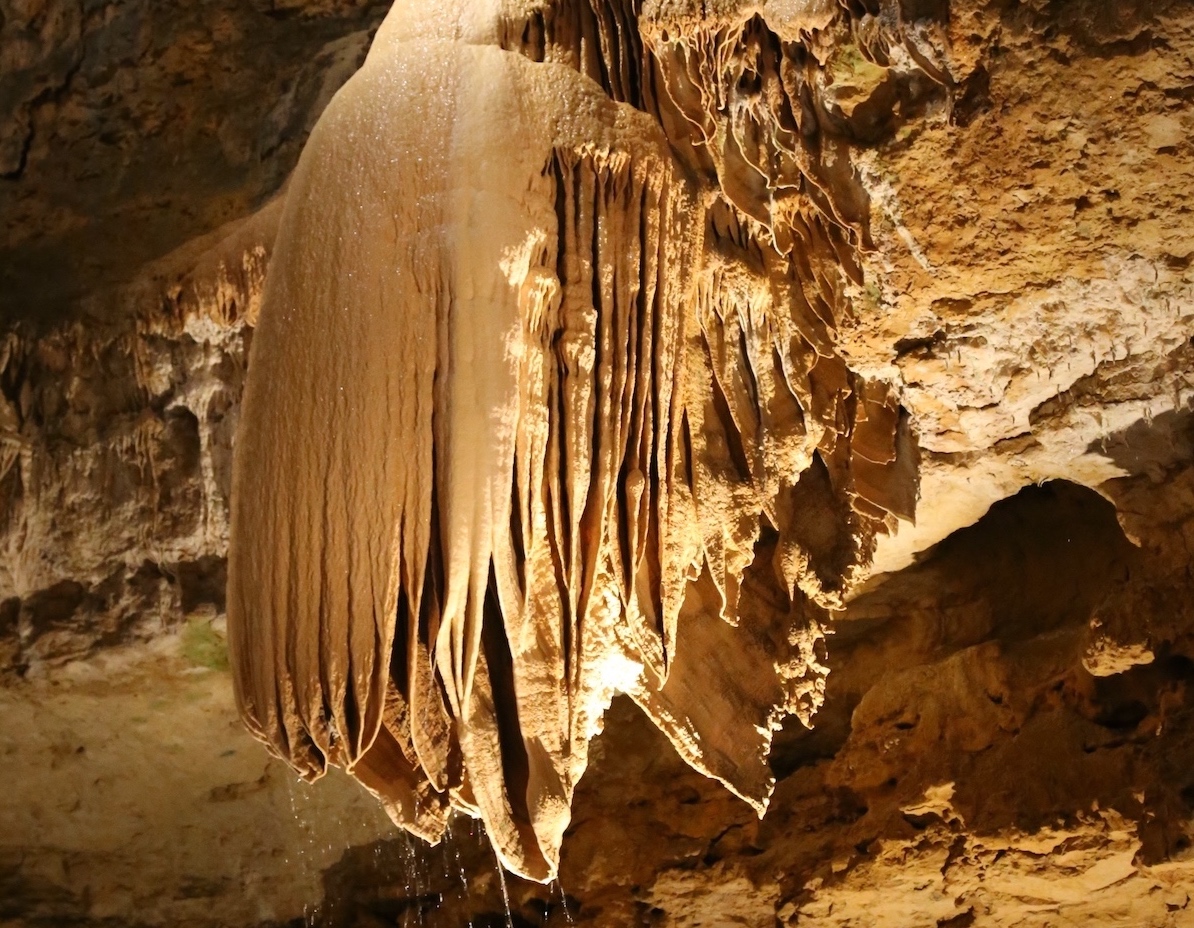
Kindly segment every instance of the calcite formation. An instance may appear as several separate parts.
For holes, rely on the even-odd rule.
[[[817,37],[837,11],[817,2],[781,15],[774,31],[757,13],[732,10],[712,20],[618,3],[395,5],[363,65],[321,117],[291,182],[255,339],[235,459],[229,582],[230,645],[242,712],[252,731],[307,778],[342,765],[379,796],[397,823],[435,841],[451,807],[482,818],[504,864],[533,880],[554,877],[573,792],[612,694],[630,692],[690,762],[764,811],[774,783],[766,763],[772,733],[790,712],[808,721],[822,693],[822,620],[868,567],[877,534],[914,515],[918,461],[909,418],[888,378],[851,367],[836,341],[864,278],[851,254],[867,239],[856,184],[843,176],[808,107],[820,72]]]
[[[1194,230],[1187,201],[1194,186],[1194,6],[1175,0],[866,0],[860,3],[556,3],[398,9],[288,186],[300,149],[334,92],[364,63],[387,0],[194,0],[183,7],[138,1],[17,0],[0,12],[0,736],[0,922],[40,926],[356,924],[513,924],[827,926],[1186,926],[1194,877]],[[380,805],[338,770],[309,787],[252,741],[237,718],[224,640],[233,440],[262,470],[257,488],[238,495],[231,632],[321,629],[313,588],[330,583],[327,651],[268,650],[251,678],[308,775],[344,764],[436,848],[392,829]],[[509,865],[542,879],[568,815],[555,884],[497,877],[487,829]],[[448,519],[469,527],[468,543],[451,549]]]

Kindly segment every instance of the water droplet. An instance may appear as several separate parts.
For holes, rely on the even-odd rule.
[[[559,891],[563,910],[568,924],[576,924],[569,909],[567,896],[562,885],[562,881],[558,878],[553,883]]]
[[[496,854],[495,848],[495,857],[503,901],[507,928],[513,928],[512,914],[510,906],[509,895],[505,875],[505,870]]]

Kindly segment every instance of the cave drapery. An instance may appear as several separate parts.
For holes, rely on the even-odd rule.
[[[835,19],[833,4],[811,2],[780,13],[730,10],[706,19],[621,1],[396,3],[362,67],[336,97],[313,132],[290,185],[257,330],[235,452],[228,602],[230,647],[240,709],[252,732],[308,779],[341,765],[377,795],[397,824],[436,841],[452,808],[481,818],[504,865],[534,880],[554,877],[573,792],[612,694],[628,692],[689,762],[764,811],[774,782],[766,762],[773,730],[791,713],[808,723],[824,692],[823,632],[830,613],[867,571],[877,535],[915,514],[917,448],[893,378],[851,365],[836,337],[867,290],[852,254],[868,242],[863,198],[815,104],[825,92],[817,35]]]
[[[935,0],[528,2],[395,12],[377,48],[403,46],[384,89],[374,59],[316,137],[324,163],[287,185],[319,114],[364,62],[392,0],[18,1],[0,11],[0,750],[0,920],[6,928],[161,926],[579,925],[1056,928],[1057,924],[1180,928],[1194,919],[1194,369],[1194,5],[1173,0]],[[249,371],[256,385],[248,413],[267,429],[238,477],[240,608],[233,637],[265,619],[278,647],[250,646],[258,732],[304,764],[310,784],[248,736],[237,714],[226,645],[232,470]],[[430,631],[447,611],[447,557],[465,592],[456,607],[463,665],[472,549],[447,551],[448,491],[465,526],[481,525],[460,503],[501,500],[479,536],[485,595],[467,723],[449,701],[456,657]],[[867,390],[896,400],[896,457],[916,473],[915,521],[886,519],[869,552],[870,423],[852,404]],[[489,830],[452,806],[506,824],[505,851],[548,870],[552,826],[569,816],[554,882],[498,877]],[[378,543],[406,530],[427,526],[413,659],[409,580]],[[395,581],[393,644],[377,641],[373,591],[358,578],[365,567]],[[363,667],[395,688],[373,731],[360,716]],[[259,314],[289,192],[297,192],[272,283],[297,295]],[[429,491],[426,521],[383,522]],[[672,364],[630,381],[622,373],[649,356]],[[400,505],[369,497],[404,473]],[[691,569],[663,584],[658,551]],[[396,816],[438,845],[395,828],[362,776]],[[663,602],[681,598],[669,644]]]

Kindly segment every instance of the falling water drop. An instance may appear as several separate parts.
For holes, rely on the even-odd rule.
[[[300,810],[301,801],[298,793],[309,785],[301,778],[294,778],[287,791],[296,830],[295,850],[297,859],[297,868],[301,880],[310,881],[319,866],[318,856],[315,849],[315,836],[309,820]],[[305,928],[315,928],[318,922],[320,911],[319,905],[307,902],[303,904],[302,923]]]
[[[497,857],[495,848],[495,858],[504,907],[507,928],[514,928],[513,924],[507,884],[505,877],[505,870],[499,858]]]
[[[557,877],[555,885],[559,891],[563,910],[566,920],[569,925],[576,924],[569,908],[567,896],[562,885],[562,880]]]
[[[471,916],[471,904],[467,876],[460,851],[459,842],[453,833],[450,820],[446,828],[444,848],[445,846],[445,858],[450,845],[460,879],[464,905],[468,920],[468,928],[473,928],[473,922]]]
[[[415,846],[414,840],[408,834],[405,839],[408,868],[413,876],[414,899],[421,900],[424,896],[424,880],[422,879],[421,856]]]

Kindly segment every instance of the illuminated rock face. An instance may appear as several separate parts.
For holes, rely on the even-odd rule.
[[[792,712],[808,722],[823,693],[822,622],[869,566],[876,536],[915,514],[918,461],[910,421],[885,373],[852,369],[836,338],[863,286],[854,251],[866,244],[861,194],[800,107],[815,85],[815,31],[833,20],[833,9],[809,7],[783,19],[784,41],[757,17],[639,22],[630,6],[582,3],[516,11],[475,4],[395,6],[360,70],[322,116],[291,182],[257,330],[236,451],[229,584],[230,645],[242,711],[250,729],[308,778],[342,765],[378,795],[396,822],[435,841],[451,807],[482,817],[504,863],[534,880],[553,877],[574,789],[612,694],[629,692],[689,761],[764,812],[774,784],[766,762],[774,729]]]
[[[441,162],[487,194],[518,207],[460,233],[424,234],[393,267],[440,267],[409,290],[465,298],[480,280],[518,333],[509,366],[519,405],[496,389],[489,405],[518,426],[499,493],[458,480],[451,492],[507,496],[521,530],[480,535],[523,559],[482,624],[472,699],[487,682],[495,707],[471,706],[470,797],[458,734],[446,686],[443,717],[414,717],[405,632],[399,639],[398,696],[379,714],[410,738],[355,768],[416,812],[430,834],[443,811],[432,778],[457,777],[460,804],[508,803],[503,855],[541,874],[568,788],[531,780],[526,731],[543,739],[535,770],[575,777],[583,755],[553,755],[600,711],[605,686],[629,688],[689,756],[757,802],[776,777],[766,816],[684,763],[643,714],[616,698],[574,795],[558,888],[509,880],[514,919],[551,924],[933,925],[1186,924],[1194,862],[1194,611],[1190,572],[1194,501],[1191,80],[1194,6],[1169,0],[904,2],[872,5],[567,5],[477,14],[408,78],[444,92],[364,97],[472,125]],[[383,11],[375,0],[201,0],[185,5],[28,0],[4,8],[0,75],[22,75],[0,99],[0,354],[0,747],[9,786],[0,802],[0,916],[26,924],[280,924],[320,894],[395,921],[377,899],[442,900],[426,924],[482,923],[505,907],[487,844],[467,839],[466,879],[437,871],[469,832],[463,821],[420,861],[435,879],[409,880],[412,844],[338,773],[307,789],[242,733],[221,661],[232,442],[264,281],[288,191],[246,218],[292,171],[301,141],[334,88],[361,65]],[[841,364],[871,389],[890,389],[920,455],[916,519],[877,537],[866,583],[864,509],[875,497],[861,416],[830,451],[827,397],[843,397]],[[625,385],[594,388],[587,445],[568,425],[579,407],[583,338],[674,364],[649,373],[651,428]],[[633,443],[678,411],[689,473],[625,467]],[[310,417],[317,385],[302,378],[279,417],[248,410],[274,432],[254,446],[263,466]],[[702,566],[684,586],[671,647],[665,637],[663,545]],[[405,209],[452,215],[443,192],[463,183],[378,179]],[[303,526],[336,497],[354,519],[370,513],[363,484],[329,476]],[[549,659],[566,629],[593,649],[567,668],[597,690],[563,689]],[[548,613],[577,573],[599,579],[605,601],[579,591],[589,624]],[[309,442],[356,462],[359,442],[389,440],[373,423]],[[587,476],[578,545],[550,513]],[[330,203],[315,218],[344,224],[347,189],[304,172]],[[298,732],[324,708],[310,681],[287,704]],[[383,142],[446,133],[431,117],[385,128]],[[647,343],[637,297],[651,272],[660,298]],[[290,228],[291,291],[351,285],[343,274],[305,286]],[[622,455],[596,467],[611,431],[617,389]],[[421,353],[384,371],[400,381],[436,361]],[[410,21],[390,24],[378,51],[413,39]],[[398,860],[387,877],[368,843],[381,835]],[[418,669],[437,674],[428,612]],[[264,504],[301,474],[298,466],[254,494]],[[635,550],[650,582],[626,595]],[[792,705],[800,711],[770,740],[760,732]],[[513,669],[550,683],[528,698]],[[345,386],[375,370],[361,350]],[[502,258],[472,264],[491,233]],[[318,332],[321,352],[338,342],[340,323]],[[779,478],[799,472],[786,509]],[[152,266],[147,258],[209,231]],[[505,77],[482,61],[501,47]],[[447,576],[432,601],[446,614]],[[541,619],[560,639],[538,641]]]

